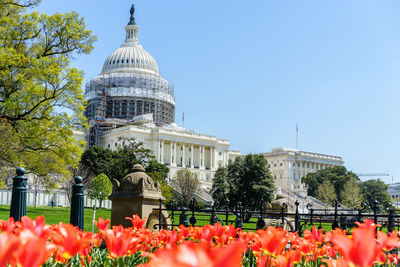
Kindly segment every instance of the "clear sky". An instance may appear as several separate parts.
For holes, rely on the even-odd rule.
[[[342,156],[347,168],[357,173],[383,172],[391,175],[383,180],[400,182],[400,16],[400,0],[333,0],[329,1],[313,0],[251,0],[247,1],[227,0],[170,0],[135,0],[136,10],[136,22],[140,28],[139,39],[144,48],[151,53],[157,62],[162,76],[174,84],[176,100],[176,122],[182,126],[182,113],[185,112],[185,128],[229,139],[232,149],[239,150],[242,154],[266,152],[272,148],[282,146],[296,148],[296,123],[299,123],[299,150]],[[129,11],[132,1],[124,0],[43,0],[37,10],[47,13],[76,11],[85,18],[87,26],[99,38],[91,55],[76,55],[72,64],[85,72],[85,82],[100,73],[104,61],[124,40],[124,26],[129,22]]]

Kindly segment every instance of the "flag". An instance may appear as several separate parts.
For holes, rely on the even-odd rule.
[[[296,132],[298,132],[298,123],[296,123]]]
[[[184,111],[182,115],[182,121],[184,125]]]

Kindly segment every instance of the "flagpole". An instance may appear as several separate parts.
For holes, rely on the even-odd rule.
[[[296,123],[296,149],[298,149],[298,123]]]

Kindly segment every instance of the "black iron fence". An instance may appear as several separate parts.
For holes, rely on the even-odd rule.
[[[15,221],[20,221],[22,217],[26,215],[27,189],[27,179],[25,176],[26,172],[24,168],[20,167],[16,169],[17,175],[13,179],[13,183],[11,203],[10,212],[10,217],[13,217]],[[84,228],[84,186],[82,182],[82,178],[79,176],[74,177],[75,183],[72,187],[72,197],[70,215],[70,223],[73,225],[78,227],[83,230]]]
[[[372,220],[377,224],[379,230],[390,232],[396,229],[400,230],[400,216],[389,202],[385,208],[385,212],[379,213],[378,205],[378,201],[375,201],[372,207],[368,207],[364,202],[359,209],[353,210],[343,207],[336,199],[329,208],[314,208],[311,203],[306,205],[306,212],[300,212],[299,207],[300,203],[296,200],[293,212],[288,212],[289,203],[283,203],[279,209],[270,210],[265,210],[265,203],[261,203],[259,209],[250,209],[242,207],[240,203],[236,207],[232,208],[227,205],[223,207],[218,207],[218,202],[209,208],[200,208],[193,199],[188,208],[184,207],[179,207],[175,204],[169,205],[169,208],[164,207],[160,198],[159,208],[154,210],[159,213],[159,222],[154,227],[154,229],[171,229],[179,225],[190,226],[198,226],[206,224],[210,224],[214,225],[218,222],[222,225],[233,225],[244,230],[256,230],[265,228],[269,225],[277,227],[282,227],[289,231],[302,233],[305,229],[315,226],[319,229],[323,228],[327,230],[339,228],[345,230],[349,230],[356,226],[356,222],[362,222],[366,219]],[[164,211],[168,212],[168,216],[160,216]]]

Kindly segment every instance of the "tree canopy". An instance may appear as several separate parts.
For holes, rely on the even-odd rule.
[[[12,148],[14,153],[7,151],[7,158],[1,158],[11,165],[21,164],[26,166],[28,170],[36,174],[42,173],[40,162],[48,162],[55,167],[47,171],[66,175],[70,174],[68,170],[70,166],[76,167],[83,149],[83,144],[74,138],[73,131],[76,126],[86,126],[86,121],[83,115],[85,103],[81,86],[83,77],[83,73],[70,65],[70,60],[73,55],[81,53],[90,53],[96,38],[86,27],[84,20],[76,12],[48,15],[35,12],[27,13],[27,8],[37,5],[40,1],[36,0],[10,0],[0,2],[0,119],[2,119],[1,131],[13,136],[16,146]],[[0,136],[0,144],[5,141],[4,136]],[[0,154],[4,151],[4,147],[0,147]]]
[[[337,196],[339,201],[342,201],[341,197],[341,193],[344,187],[345,183],[349,180],[353,179],[355,182],[360,180],[357,175],[352,172],[347,170],[344,166],[334,166],[336,167],[327,168],[313,173],[309,173],[304,177],[302,177],[302,182],[307,186],[308,195],[315,197],[317,197],[317,192],[319,185],[323,184],[325,181],[329,181],[334,187],[336,196]]]
[[[150,166],[151,170],[155,172],[160,172],[163,178],[165,174],[165,168],[156,165],[159,164],[151,161],[155,159],[150,150],[145,148],[142,142],[136,142],[134,138],[119,138],[123,141],[121,146],[114,150],[107,149],[99,146],[92,146],[83,153],[81,159],[81,165],[88,167],[94,175],[98,175],[102,173],[106,174],[111,180],[114,179],[120,180],[130,172],[135,164],[142,164],[145,168],[152,162]]]
[[[364,200],[369,207],[373,207],[374,204],[373,204],[376,199],[379,202],[378,207],[381,212],[385,210],[385,206],[386,204],[391,202],[390,197],[387,191],[388,187],[382,180],[378,179],[371,179],[360,183],[360,186],[361,190]]]
[[[237,157],[234,161],[230,161],[225,171],[221,166],[217,171],[212,190],[214,199],[221,203],[225,202],[225,191],[231,207],[236,207],[240,201],[244,207],[251,209],[259,206],[261,200],[268,202],[272,201],[273,198],[274,186],[273,178],[269,170],[267,161],[263,155],[249,154],[249,155]]]
[[[112,184],[110,180],[106,175],[102,173],[95,177],[91,182],[89,186],[87,191],[88,193],[88,197],[99,201],[99,206],[101,209],[101,204],[103,200],[106,200],[111,193],[113,188]]]
[[[333,200],[337,199],[337,195],[336,194],[335,189],[329,180],[325,180],[322,184],[318,186],[317,193],[317,198],[319,199],[328,205],[328,206],[333,203]]]
[[[185,168],[177,171],[172,181],[172,183],[178,192],[179,194],[179,199],[182,205],[186,207],[188,207],[190,202],[194,196],[198,191],[200,186],[200,183],[196,173],[191,172],[189,169]]]

